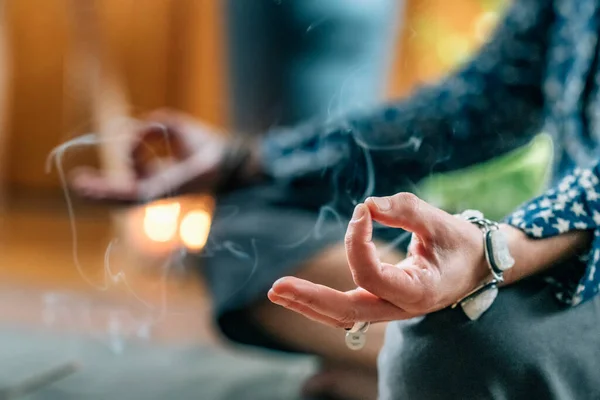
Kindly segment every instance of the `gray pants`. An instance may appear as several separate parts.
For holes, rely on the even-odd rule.
[[[565,308],[557,302],[552,293],[552,289],[538,278],[503,289],[491,309],[476,322],[471,322],[457,309],[444,310],[417,321],[391,323],[388,328],[385,345],[380,355],[380,396],[382,400],[401,399],[420,400],[453,399],[502,399],[519,400],[542,399],[549,400],[600,399],[600,297],[573,308]]]

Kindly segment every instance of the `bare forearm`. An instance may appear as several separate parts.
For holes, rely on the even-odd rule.
[[[590,231],[580,230],[568,232],[564,234],[544,239],[533,239],[529,237],[522,231],[509,225],[503,224],[500,228],[508,235],[511,252],[515,260],[515,264],[513,268],[505,272],[505,284],[511,284],[527,277],[544,271],[562,262],[579,254],[583,251],[590,245],[592,234]]]

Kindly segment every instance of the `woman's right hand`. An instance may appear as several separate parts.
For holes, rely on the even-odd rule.
[[[135,178],[131,183],[117,184],[109,179],[99,170],[88,167],[77,168],[71,176],[70,184],[77,193],[86,198],[98,200],[102,199],[122,201],[145,201],[176,193],[206,190],[213,190],[222,180],[222,162],[231,145],[231,141],[225,135],[185,114],[169,110],[160,110],[152,113],[139,123],[132,134],[126,153],[132,161],[131,165]],[[152,142],[169,151],[168,161],[161,160],[153,153]]]

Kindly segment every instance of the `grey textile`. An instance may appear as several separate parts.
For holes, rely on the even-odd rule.
[[[58,336],[23,330],[5,328],[0,330],[0,393],[4,388],[16,385],[34,376],[66,363],[75,361],[81,364],[80,371],[19,400],[104,400],[108,399],[139,400],[189,399],[200,400],[266,400],[299,399],[299,390],[305,379],[315,372],[314,359],[303,357],[283,357],[265,353],[232,353],[206,347],[190,346],[153,346],[137,344],[129,344],[122,354],[116,355],[100,342],[80,337]]]
[[[600,296],[576,307],[566,308],[555,299],[552,288],[537,278],[501,290],[495,303],[477,322],[471,322],[457,309],[443,310],[420,320],[390,323],[379,361],[381,400],[404,399],[416,400],[493,399],[528,400],[533,399],[556,400],[600,399]]]
[[[211,291],[214,314],[221,329],[225,335],[236,342],[281,349],[257,327],[253,327],[245,318],[244,312],[253,304],[266,298],[267,291],[278,278],[295,273],[302,263],[326,248],[342,240],[345,230],[345,221],[337,221],[333,215],[327,215],[318,223],[318,211],[299,206],[301,196],[292,196],[296,203],[283,205],[283,201],[290,198],[290,192],[269,184],[236,191],[220,199],[208,242],[200,261],[202,273]]]
[[[293,190],[288,187],[266,184],[236,191],[220,199],[208,242],[200,261],[200,269],[211,291],[215,316],[223,333],[236,342],[287,351],[274,338],[270,338],[257,326],[253,326],[244,313],[251,305],[266,298],[267,292],[274,282],[283,276],[294,274],[302,263],[329,247],[342,242],[347,227],[348,219],[337,212],[335,208],[319,207],[321,193],[316,193],[308,188]],[[399,248],[403,248],[411,237],[398,229],[385,228],[378,226],[373,233],[376,238],[390,242],[397,240]]]

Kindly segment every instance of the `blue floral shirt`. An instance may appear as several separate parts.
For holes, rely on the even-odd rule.
[[[437,84],[423,88],[409,98],[376,109],[358,110],[349,116],[332,117],[326,122],[311,122],[297,128],[273,130],[263,142],[264,163],[276,182],[285,185],[310,184],[321,197],[313,199],[315,205],[333,201],[339,207],[353,204],[369,195],[388,194],[403,190],[431,173],[458,169],[490,159],[524,145],[543,129],[553,134],[555,140],[554,177],[555,188],[524,206],[507,220],[534,237],[546,237],[577,229],[597,230],[600,225],[600,204],[598,200],[598,167],[594,166],[600,158],[600,73],[598,58],[600,23],[600,0],[515,0],[490,40],[471,61]],[[600,276],[596,272],[600,249],[600,239],[593,242],[593,250],[581,270],[574,267],[570,279],[561,281],[560,299],[571,304],[577,304],[597,294]]]
[[[576,265],[572,268],[574,273],[569,275],[564,279],[549,278],[550,282],[556,286],[558,299],[570,305],[576,305],[597,295],[600,285],[600,272],[596,272],[600,265],[600,164],[591,169],[584,169],[576,168],[573,173],[563,178],[561,182],[541,196],[524,205],[506,219],[508,223],[523,230],[530,236],[536,238],[547,238],[575,230],[594,230],[591,250],[580,258],[582,268]]]

